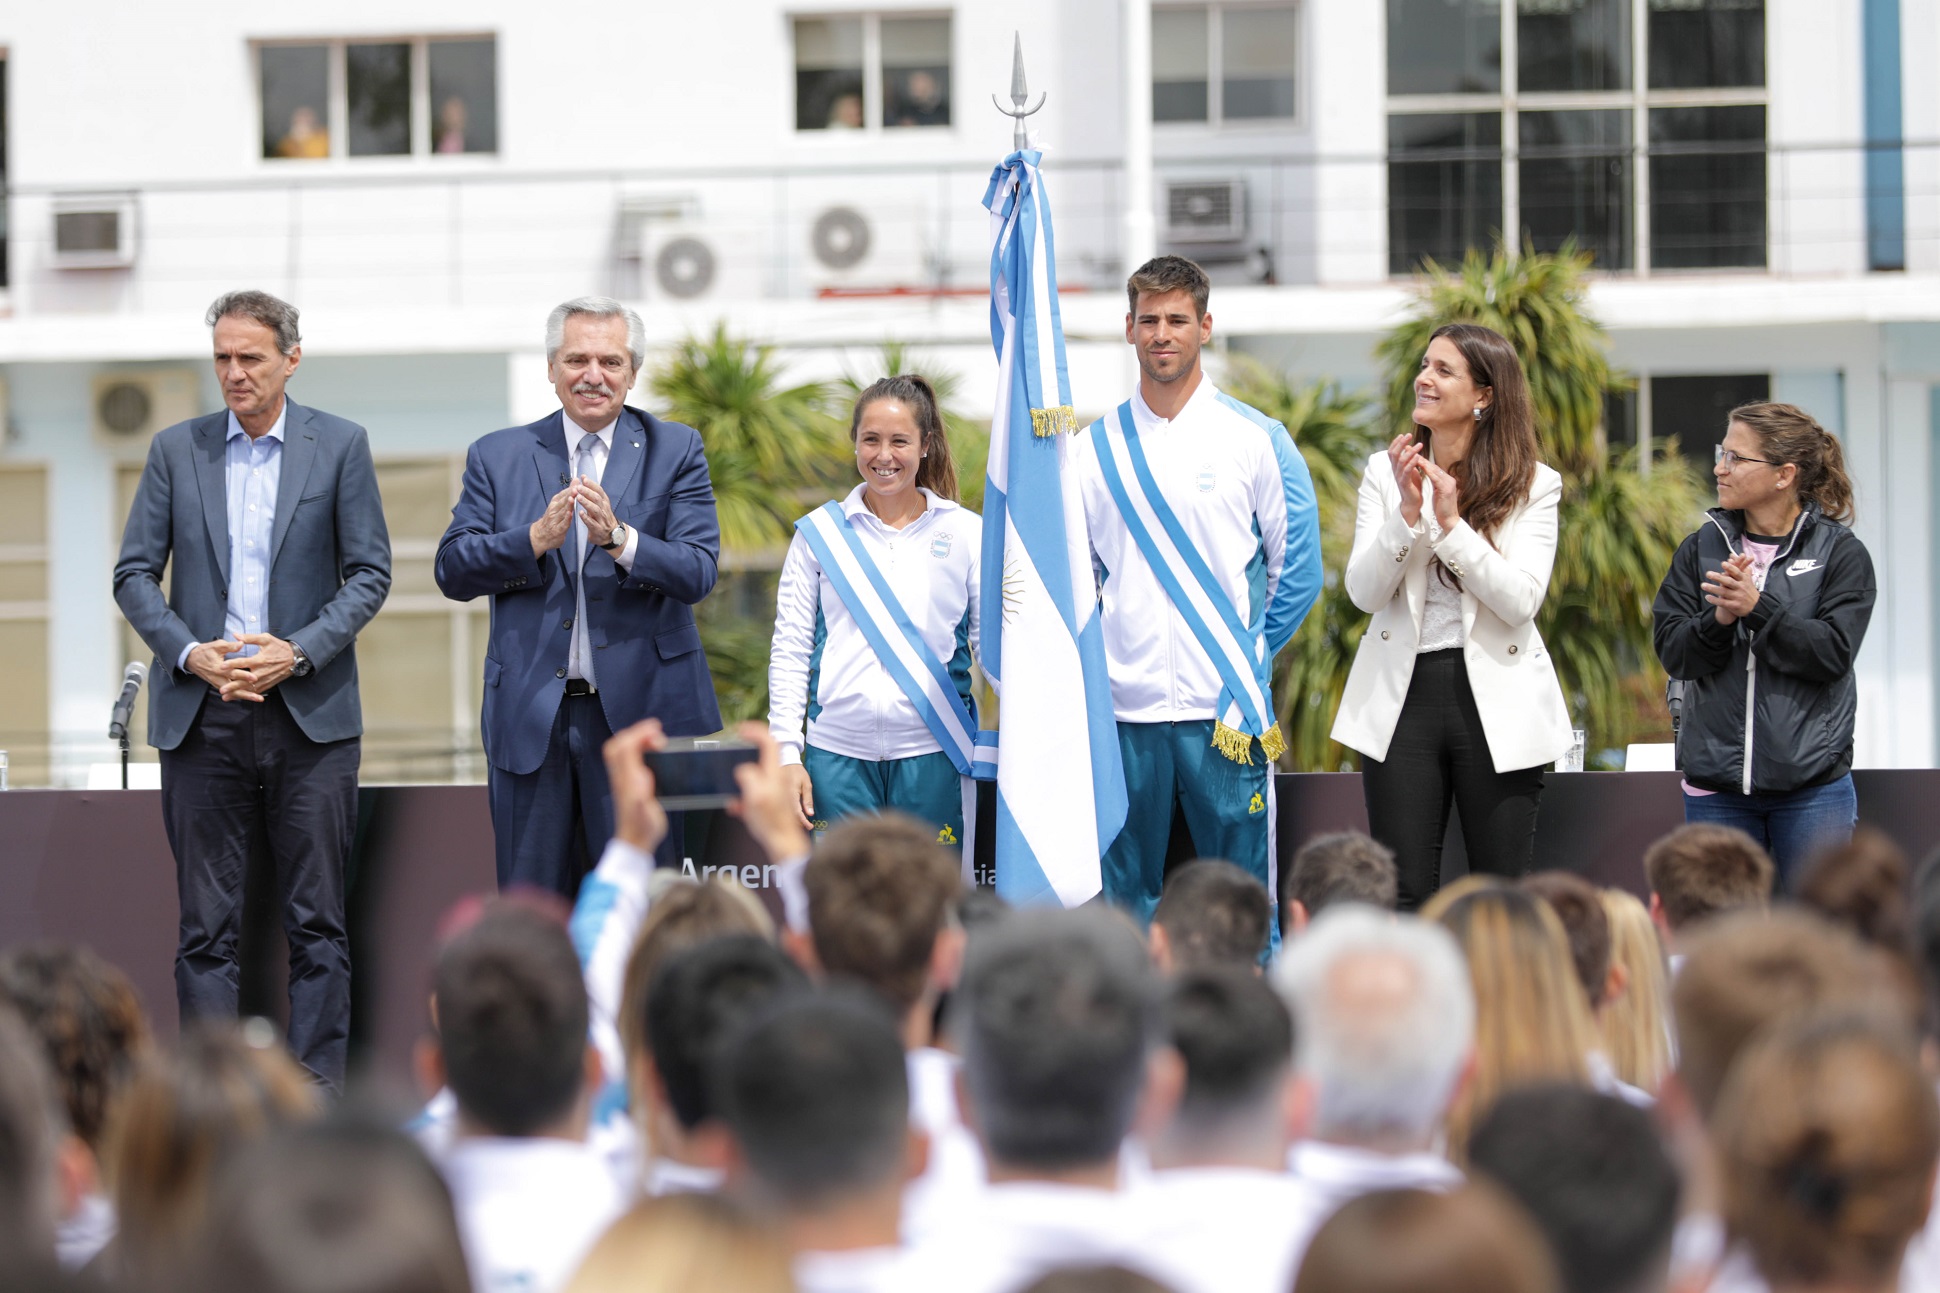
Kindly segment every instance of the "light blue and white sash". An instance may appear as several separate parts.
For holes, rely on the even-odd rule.
[[[1233,761],[1250,765],[1252,739],[1258,738],[1269,763],[1285,749],[1285,739],[1273,715],[1270,699],[1270,660],[1263,632],[1264,618],[1248,626],[1165,500],[1151,472],[1128,400],[1109,418],[1102,419],[1091,428],[1104,479],[1133,540],[1223,681],[1213,744]]]
[[[978,730],[977,721],[952,681],[946,663],[939,660],[914,624],[837,502],[830,502],[797,521],[796,526],[887,672],[891,675],[962,775],[993,781],[997,764],[997,732]]]

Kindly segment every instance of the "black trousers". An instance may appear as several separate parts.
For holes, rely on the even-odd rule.
[[[350,1022],[350,971],[343,878],[355,827],[360,740],[317,743],[304,734],[275,689],[264,702],[222,702],[212,689],[180,747],[160,753],[165,828],[177,863],[180,928],[175,976],[183,1023],[199,1017],[235,1018],[241,980],[237,956],[244,883],[254,849],[268,849],[289,950],[289,1046],[295,1057],[321,1081],[338,1090],[344,1078]]]
[[[1542,766],[1496,773],[1468,678],[1461,647],[1419,655],[1386,760],[1363,759],[1363,786],[1372,836],[1394,852],[1399,872],[1399,908],[1412,912],[1436,892],[1441,883],[1441,856],[1451,801],[1457,808],[1470,871],[1518,878],[1530,870],[1544,776]]]

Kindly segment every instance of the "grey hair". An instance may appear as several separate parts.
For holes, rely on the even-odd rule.
[[[575,315],[599,318],[623,317],[627,326],[627,342],[633,368],[636,373],[643,367],[645,355],[645,335],[643,321],[637,313],[611,297],[591,295],[571,299],[555,307],[548,316],[545,337],[547,363],[553,362],[564,343],[564,331],[567,320]]]
[[[1327,909],[1289,948],[1275,969],[1275,982],[1296,1019],[1295,1067],[1315,1088],[1314,1135],[1353,1142],[1398,1135],[1423,1141],[1439,1130],[1474,1044],[1475,1004],[1467,964],[1453,937],[1440,926],[1353,903]],[[1339,971],[1353,960],[1402,970],[1412,987],[1393,1010],[1368,1010],[1368,1002],[1342,1002]]]
[[[211,329],[224,317],[241,317],[250,319],[272,330],[279,351],[286,356],[294,352],[301,342],[298,324],[299,312],[296,307],[266,292],[250,289],[226,292],[213,302],[206,313],[205,322]]]

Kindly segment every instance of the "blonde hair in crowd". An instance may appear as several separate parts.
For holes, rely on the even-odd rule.
[[[1755,1044],[1734,1066],[1719,1103],[1716,1125],[1725,1218],[1731,1234],[1744,1243],[1770,1286],[1889,1287],[1909,1240],[1926,1225],[1940,1145],[1940,1109],[1906,1032],[1874,1015],[1844,1015],[1797,1022]]]
[[[1587,1054],[1596,1040],[1588,1005],[1571,960],[1566,933],[1554,912],[1544,901],[1494,881],[1484,879],[1446,904],[1431,903],[1435,919],[1455,937],[1467,960],[1476,1002],[1476,1057],[1473,1078],[1450,1109],[1447,1125],[1449,1157],[1458,1164],[1466,1162],[1466,1139],[1500,1094],[1512,1087],[1545,1080],[1588,1083]]]
[[[1611,932],[1611,962],[1622,966],[1628,979],[1624,993],[1605,1006],[1600,1019],[1603,1049],[1620,1080],[1654,1094],[1670,1067],[1667,965],[1659,936],[1644,904],[1627,891],[1604,888],[1600,895]]]
[[[777,1236],[721,1195],[686,1193],[641,1200],[613,1223],[590,1251],[564,1293],[684,1293],[704,1289],[711,1293],[796,1293],[788,1254]]]

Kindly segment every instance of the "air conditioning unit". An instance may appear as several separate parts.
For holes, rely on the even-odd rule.
[[[59,269],[88,269],[128,267],[134,263],[136,251],[137,200],[132,194],[57,197],[53,203],[52,264]]]
[[[1243,179],[1218,180],[1167,181],[1164,188],[1164,239],[1171,244],[1226,244],[1241,241],[1246,233],[1246,193]]]
[[[852,205],[833,205],[818,214],[809,231],[810,250],[816,262],[825,269],[835,271],[853,270],[868,258],[874,239],[873,229],[867,217]]]
[[[679,301],[697,300],[714,292],[722,269],[713,235],[701,226],[699,196],[691,193],[650,193],[625,195],[620,202],[616,235],[614,295],[624,300],[655,298]]]
[[[98,374],[92,379],[91,404],[94,439],[121,457],[138,458],[146,454],[149,440],[160,429],[196,416],[200,412],[198,372],[188,369],[139,369]]]

